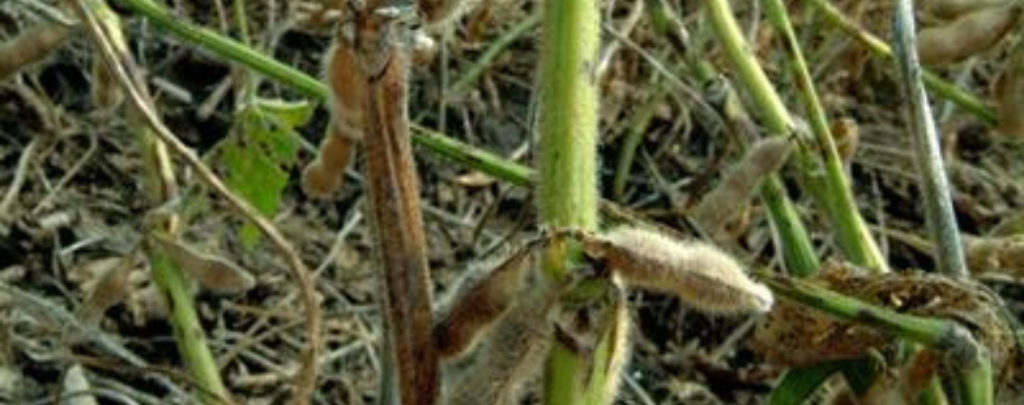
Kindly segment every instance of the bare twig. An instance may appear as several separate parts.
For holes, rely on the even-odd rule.
[[[80,1],[75,1],[74,5],[79,16],[85,25],[107,66],[127,92],[129,98],[142,117],[153,129],[155,134],[178,155],[182,157],[190,168],[195,171],[202,182],[228,201],[229,205],[237,213],[253,223],[271,242],[284,258],[297,281],[304,308],[307,331],[307,346],[301,360],[302,365],[295,378],[296,390],[293,403],[308,403],[316,381],[316,361],[320,344],[321,318],[312,278],[309,271],[301,260],[292,246],[273,224],[246,201],[235,195],[191,149],[177,138],[163,123],[146,97],[141,84],[133,80],[127,68],[133,65],[129,55],[118,55],[109,43],[109,36],[97,23],[94,17]]]

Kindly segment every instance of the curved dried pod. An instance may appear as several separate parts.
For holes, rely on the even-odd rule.
[[[165,255],[193,280],[206,290],[220,294],[236,294],[244,292],[256,286],[256,280],[250,273],[234,263],[216,255],[204,253],[166,234],[159,232],[152,232],[147,240],[151,247],[155,247],[161,253]]]
[[[449,359],[470,351],[481,334],[496,320],[502,316],[524,289],[532,262],[532,249],[523,249],[494,268],[483,267],[472,270],[459,280],[435,311],[435,317],[432,335],[438,355],[441,359]]]
[[[0,44],[0,80],[4,80],[8,77],[18,72],[27,66],[42,60],[59,48],[74,31],[73,27],[56,22],[40,23],[25,30],[17,36]]]
[[[1024,43],[1018,43],[1014,48],[1005,69],[996,80],[994,87],[994,95],[996,100],[999,117],[997,130],[1006,135],[1019,138],[1024,138]]]
[[[952,19],[971,12],[984,8],[1006,4],[1013,0],[930,0],[923,3],[922,11],[930,15],[943,19]]]
[[[792,148],[792,143],[784,137],[772,137],[756,142],[739,162],[727,172],[719,184],[702,198],[701,202],[690,214],[691,219],[706,232],[711,235],[717,235],[726,225],[735,220],[741,211],[750,203],[758,189],[760,184],[765,178],[781,168],[786,161]]]
[[[947,24],[935,27],[924,28],[917,34],[917,51],[922,64],[937,65],[956,62],[990,48],[1006,35],[1018,20],[1021,12],[1021,5],[1016,2],[1007,2],[1006,4],[985,8],[966,14]]]
[[[811,280],[842,294],[908,314],[946,319],[958,322],[968,329],[989,351],[994,369],[1001,381],[1010,381],[1015,373],[1013,365],[1022,355],[1014,340],[1014,335],[1001,312],[1002,304],[999,297],[982,285],[969,280],[957,280],[934,274],[915,272],[891,273],[880,275],[867,275],[847,266],[832,262]],[[824,361],[861,357],[868,349],[885,349],[895,342],[889,334],[873,328],[839,320],[812,308],[781,301],[759,325],[750,346],[772,363],[792,367],[814,364]]]
[[[677,295],[686,303],[702,311],[713,313],[764,312],[771,308],[774,300],[771,291],[765,286],[750,279],[736,260],[712,245],[697,241],[679,241],[653,231],[627,227],[620,227],[600,235],[578,232],[576,236],[582,241],[585,252],[589,256],[603,261],[628,285]]]
[[[550,314],[557,302],[557,290],[548,286],[538,286],[522,296],[488,331],[471,363],[462,369],[448,368],[444,396],[446,405],[473,405],[482,404],[511,405],[518,404],[524,387],[538,375],[549,348],[554,327]]]

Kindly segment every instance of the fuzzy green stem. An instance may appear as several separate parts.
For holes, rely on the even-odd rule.
[[[736,67],[739,79],[743,82],[758,108],[769,132],[774,135],[783,136],[790,134],[793,126],[785,107],[757,62],[734,18],[728,0],[709,0],[705,3],[718,38],[724,47],[727,55]],[[807,232],[795,208],[785,192],[783,184],[778,175],[772,175],[762,185],[761,192],[779,239],[787,269],[793,274],[807,275],[815,273],[820,265]]]
[[[187,287],[189,283],[181,271],[161,253],[151,253],[149,256],[152,263],[153,281],[169,296],[171,308],[170,321],[179,352],[192,377],[198,385],[201,392],[199,396],[203,404],[221,404],[230,397],[226,388],[222,383],[216,361],[206,345],[205,334],[200,323],[193,302],[192,295]]]
[[[538,86],[539,96],[538,128],[539,132],[537,203],[541,222],[548,228],[556,229],[568,227],[596,231],[598,221],[597,155],[598,129],[598,97],[595,72],[599,53],[600,17],[597,0],[544,0],[542,14],[542,37]],[[594,377],[594,368],[600,364],[602,353],[583,353],[573,350],[555,338],[546,364],[545,403],[551,405],[582,405],[604,388],[602,384],[609,376]],[[555,243],[545,252],[544,273],[554,280],[566,280],[578,255],[577,248],[566,241]],[[611,345],[600,345],[598,351],[608,351]]]
[[[852,192],[827,121],[826,114],[821,104],[784,4],[781,0],[766,0],[765,10],[769,20],[782,35],[788,58],[788,63],[798,88],[798,96],[807,114],[825,167],[824,192],[819,194],[819,202],[835,227],[840,248],[851,262],[878,272],[888,272],[888,267],[886,261],[866,225],[855,203]]]
[[[597,92],[595,72],[599,41],[599,16],[596,0],[546,0],[544,4],[542,50],[540,57],[539,106],[539,129],[540,133],[538,167],[540,178],[537,187],[539,214],[545,224],[553,228],[574,227],[594,230],[597,225]]]

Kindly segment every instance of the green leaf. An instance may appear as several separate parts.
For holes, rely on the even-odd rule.
[[[287,185],[289,170],[296,164],[299,145],[296,128],[304,124],[312,116],[313,106],[305,102],[289,102],[281,100],[257,99],[254,103],[247,106],[237,114],[233,133],[221,143],[222,160],[226,167],[226,182],[231,189],[265,215],[271,215],[276,212],[283,191]],[[246,248],[252,248],[259,239],[259,233],[252,224],[246,223],[241,230],[240,236]]]
[[[799,405],[805,403],[829,377],[843,368],[845,361],[829,361],[802,368],[791,369],[781,379],[772,392],[769,401],[769,405]]]

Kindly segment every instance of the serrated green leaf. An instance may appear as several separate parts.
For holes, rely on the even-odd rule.
[[[232,135],[222,141],[221,154],[227,171],[226,182],[231,189],[265,215],[272,215],[277,209],[282,193],[288,182],[288,174],[292,166],[296,164],[299,145],[295,128],[304,124],[312,116],[312,106],[305,102],[289,102],[281,100],[257,99],[255,103],[248,106],[238,113]],[[259,233],[252,224],[245,223],[240,232],[240,237],[247,248],[252,248],[259,239]]]

